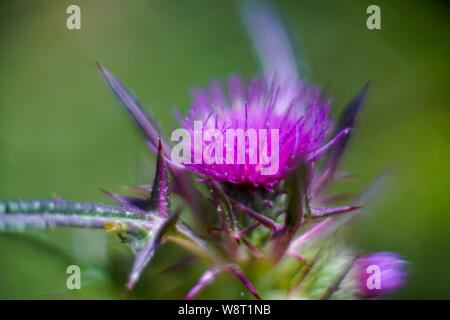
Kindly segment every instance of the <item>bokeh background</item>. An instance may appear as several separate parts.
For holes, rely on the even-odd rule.
[[[125,113],[119,106],[96,70],[95,61],[99,61],[131,88],[168,131],[175,123],[171,110],[174,105],[184,112],[189,106],[189,89],[238,72],[247,78],[260,71],[260,67],[243,27],[234,1],[200,0],[191,1],[33,0],[1,0],[0,9],[0,199],[49,197],[53,192],[67,199],[108,202],[98,188],[120,191],[123,186],[150,182],[155,160]],[[387,166],[391,167],[391,178],[376,209],[359,223],[353,236],[355,245],[364,250],[390,250],[398,252],[410,261],[408,285],[391,298],[450,299],[450,152],[449,107],[450,7],[443,1],[372,1],[358,0],[332,1],[277,1],[277,6],[289,30],[301,58],[303,76],[316,84],[329,87],[329,94],[334,100],[333,113],[337,114],[348,100],[370,79],[372,83],[367,103],[362,113],[343,167],[357,176],[337,189],[356,192]],[[65,230],[0,235],[0,299],[119,299],[123,297],[123,285],[132,261],[132,253],[116,238],[103,231]],[[171,263],[187,254],[169,244],[161,250],[130,298],[182,298],[206,266],[201,264],[189,264],[179,271],[163,272]],[[240,283],[231,276],[222,275],[199,298],[248,298]],[[65,269],[71,264],[81,265],[83,290],[67,291]],[[81,8],[82,29],[70,31],[66,27],[66,7],[77,3]],[[381,7],[382,30],[366,29],[366,7],[375,3]]]

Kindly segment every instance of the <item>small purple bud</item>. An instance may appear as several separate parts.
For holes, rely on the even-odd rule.
[[[404,284],[406,279],[406,272],[404,268],[407,262],[398,255],[391,252],[378,252],[373,254],[367,255],[357,259],[354,266],[359,287],[365,297],[373,297],[390,293],[396,290]]]

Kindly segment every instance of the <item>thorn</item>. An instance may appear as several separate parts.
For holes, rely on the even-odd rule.
[[[300,262],[303,263],[308,270],[311,270],[312,266],[313,265],[309,263],[303,258],[298,254],[297,253],[293,253],[292,256]]]
[[[100,187],[99,190],[105,194],[110,197],[112,196],[111,192],[108,191]]]
[[[162,149],[162,146],[161,137],[159,133],[158,138],[158,153],[161,153]]]
[[[124,299],[128,299],[126,298],[128,297],[130,293],[132,288],[129,288],[128,286],[128,282],[127,284],[121,293],[121,295]]]
[[[98,69],[103,73],[104,72],[104,68],[102,66],[98,61],[94,60],[94,62]]]

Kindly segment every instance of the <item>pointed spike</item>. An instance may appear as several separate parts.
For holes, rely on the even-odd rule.
[[[105,68],[98,63],[96,64],[115,95],[133,119],[145,137],[151,141],[155,146],[160,137],[161,131],[157,123],[150,114],[150,113],[143,108],[140,103],[134,95],[116,78]],[[165,155],[170,155],[170,151],[166,143],[163,142],[163,147]]]
[[[208,260],[213,261],[221,261],[220,254],[214,246],[208,241],[207,234],[200,235],[189,226],[182,221],[179,221],[175,227],[176,231],[180,233],[183,237],[184,244],[180,245],[193,253]],[[188,241],[187,246],[183,245],[187,243],[185,242]],[[175,241],[176,243],[179,241]]]
[[[353,179],[357,177],[357,175],[351,173],[345,172],[336,172],[335,175],[335,180],[339,181]]]
[[[351,130],[348,134],[343,135],[339,140],[334,143],[333,147],[328,152],[326,157],[322,175],[319,178],[314,187],[314,194],[317,195],[327,184],[333,177],[340,160],[344,152],[354,127],[356,118],[363,104],[370,83],[368,82],[354,97],[347,105],[343,111],[333,136],[337,136],[341,132],[348,129]]]
[[[148,196],[150,191],[151,191],[151,185],[140,185],[136,186],[127,186],[123,187],[124,190],[128,192],[133,193],[142,197],[144,197]]]
[[[333,218],[329,217],[329,218],[323,220],[318,223],[310,229],[303,233],[292,241],[289,246],[288,251],[289,254],[295,257],[297,254],[297,249],[305,245],[306,243],[313,244],[328,236],[337,230],[341,225],[333,224]]]
[[[153,234],[142,247],[141,249],[137,251],[137,255],[135,260],[126,285],[126,290],[131,291],[140,277],[145,268],[153,257],[156,251],[159,247],[162,241],[164,236],[173,228],[177,221],[179,217],[179,212],[175,212],[172,216],[161,224],[159,228],[155,230]]]
[[[197,258],[197,256],[193,254],[188,254],[182,258],[165,269],[159,272],[156,276],[161,275],[173,272],[174,271],[181,270]]]
[[[101,188],[100,190],[108,196],[115,201],[121,206],[129,208],[133,210],[142,211],[145,215],[149,214],[147,212],[150,208],[150,203],[149,199],[135,197],[122,195],[115,193],[110,192]]]
[[[325,145],[318,149],[310,155],[307,159],[307,161],[315,161],[319,159],[327,150],[341,139],[343,139],[347,134],[348,136],[351,132],[351,128],[345,128],[341,131]]]
[[[235,265],[229,265],[228,268],[228,270],[234,274],[244,285],[251,293],[256,299],[261,300],[261,299],[255,288],[248,278],[245,275],[239,267]]]
[[[291,255],[299,248],[307,243],[312,244],[329,236],[338,230],[344,225],[349,224],[359,216],[362,210],[355,210],[344,215],[338,215],[329,217],[319,222],[313,227],[292,241],[289,247],[288,251]],[[351,205],[361,207],[365,203],[372,202],[369,200],[373,199],[377,192],[384,184],[386,177],[386,169],[381,173],[359,194],[352,200]]]
[[[296,238],[291,242],[288,249],[288,253],[292,255],[296,253],[297,249],[307,244],[311,245],[320,241],[330,236],[339,230],[343,226],[348,224],[359,214],[360,210],[355,209],[350,211],[346,214],[329,216],[323,220],[318,223],[313,227]],[[362,207],[357,207],[359,209]]]
[[[126,291],[131,291],[139,279],[143,271],[147,265],[153,257],[159,245],[159,241],[154,241],[153,239],[148,241],[144,248],[139,252],[136,258],[131,272],[128,279],[126,286]]]
[[[311,216],[315,218],[321,218],[337,214],[342,213],[350,212],[359,209],[366,207],[364,206],[339,206],[335,207],[315,208],[312,211]]]
[[[214,223],[214,217],[206,213],[213,209],[211,205],[197,188],[193,187],[194,183],[191,173],[187,171],[184,167],[170,160],[166,155],[164,158],[168,168],[174,180],[172,191],[182,197],[189,206],[193,214],[196,219],[196,223],[200,225],[210,225]]]
[[[285,226],[289,233],[295,233],[298,228],[299,227],[305,213],[305,208],[309,207],[308,190],[308,185],[309,181],[310,171],[308,164],[303,161],[296,170],[287,184],[288,189],[290,194],[286,212]]]
[[[229,224],[228,226],[232,233],[238,233],[237,220],[235,213],[234,213],[231,199],[228,194],[226,194],[222,187],[219,183],[215,182],[212,182],[208,184],[213,193],[217,195],[219,199],[223,204],[226,211],[227,216],[225,220],[226,223]]]
[[[222,271],[227,270],[235,275],[244,285],[251,293],[256,299],[260,300],[261,298],[252,284],[239,267],[235,265],[227,264],[225,265],[221,265],[213,267],[205,271],[191,290],[190,290],[185,299],[190,300],[193,298],[202,290],[209,284],[213,282],[216,276]]]
[[[369,80],[364,86],[352,99],[347,105],[344,110],[340,118],[336,131],[340,131],[346,128],[353,128],[355,120],[362,106],[366,96],[370,84]]]
[[[340,159],[351,136],[351,132],[355,125],[355,121],[358,114],[362,106],[366,96],[369,85],[369,81],[355,96],[348,104],[345,108],[342,114],[336,129],[336,136],[340,132],[344,130],[350,130],[349,134],[344,135],[336,144],[332,151],[330,152],[328,161],[330,166],[335,169]]]
[[[245,205],[234,201],[233,204],[236,209],[237,210],[243,213],[257,221],[272,231],[277,231],[281,229],[281,227],[275,222],[271,219],[261,214],[246,206]]]
[[[156,171],[152,188],[151,194],[150,201],[152,208],[157,211],[159,216],[163,218],[167,216],[170,206],[170,196],[168,178],[165,161],[162,151],[162,145],[160,139],[158,147],[158,153],[156,167]]]
[[[235,239],[238,241],[246,234],[254,229],[259,226],[260,226],[261,223],[260,222],[256,222],[256,223],[250,225],[241,230],[235,234]]]
[[[354,256],[347,264],[347,265],[338,277],[334,282],[326,291],[320,298],[320,300],[329,300],[332,296],[338,289],[340,285],[352,268],[358,256]]]
[[[251,255],[256,259],[262,259],[264,256],[262,252],[257,249],[248,241],[244,238],[241,238],[242,242],[244,243],[248,250]]]
[[[223,270],[223,267],[215,267],[205,271],[194,286],[188,293],[185,298],[185,300],[189,300],[193,299],[196,295],[208,285],[214,281],[216,275]]]

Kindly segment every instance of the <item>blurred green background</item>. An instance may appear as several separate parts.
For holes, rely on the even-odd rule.
[[[170,108],[175,105],[183,112],[189,107],[189,90],[195,85],[206,85],[210,80],[238,73],[247,78],[261,70],[241,23],[235,2],[206,0],[184,1],[135,1],[87,0],[83,1],[1,0],[0,8],[0,199],[49,197],[53,192],[67,199],[108,202],[98,188],[120,191],[122,186],[150,182],[154,159],[125,113],[119,106],[96,70],[95,61],[102,63],[131,88],[168,131],[175,123]],[[295,43],[309,65],[305,74],[314,83],[322,86],[329,85],[335,113],[370,79],[372,83],[369,97],[343,165],[344,169],[356,174],[358,178],[341,185],[341,190],[359,190],[388,164],[392,165],[390,185],[383,192],[382,202],[359,224],[354,236],[356,245],[365,250],[390,250],[398,252],[410,261],[408,285],[392,298],[450,298],[450,161],[449,98],[450,8],[444,1],[324,1],[302,0],[298,1],[281,1],[277,4]],[[131,252],[114,237],[102,231],[67,230],[0,235],[0,299],[122,298],[123,285],[132,261]],[[160,272],[187,253],[167,244],[146,271],[131,298],[182,298],[207,265],[191,264],[177,272]],[[243,286],[230,275],[222,275],[199,298],[239,298]],[[75,292],[66,290],[66,267],[77,263],[82,269],[83,289]],[[66,27],[66,7],[77,3],[81,8],[82,29],[70,31]],[[381,7],[382,30],[368,30],[366,9],[372,3]]]

